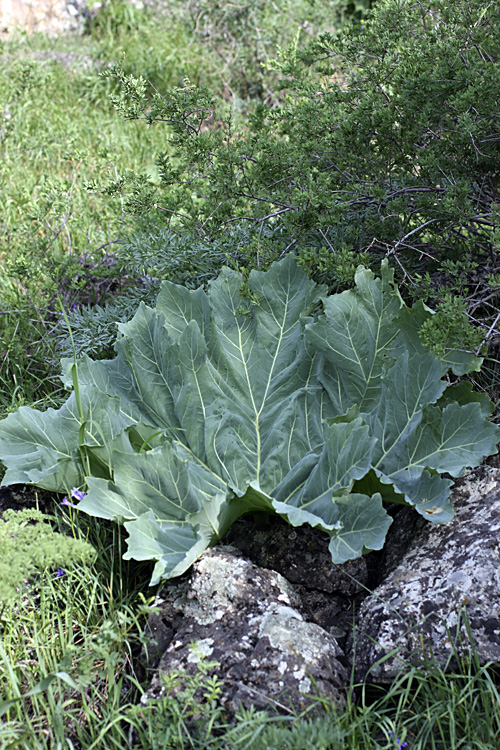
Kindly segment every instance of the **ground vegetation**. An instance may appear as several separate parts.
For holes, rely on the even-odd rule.
[[[80,38],[15,35],[0,46],[0,417],[21,407],[59,407],[65,398],[58,362],[61,355],[103,357],[111,354],[118,324],[131,320],[141,300],[153,307],[163,280],[205,289],[226,264],[239,274],[246,306],[255,304],[248,275],[291,253],[309,276],[335,293],[350,289],[359,263],[378,274],[382,259],[388,259],[405,303],[429,306],[434,312],[420,329],[420,342],[440,358],[461,348],[463,356],[485,358],[481,370],[466,376],[492,399],[498,422],[499,382],[499,170],[500,10],[488,0],[343,2],[211,2],[169,3],[163,13],[148,4],[140,9],[122,0],[110,0]],[[4,521],[8,538],[32,534],[30,524],[43,523],[49,557],[26,556],[22,586],[0,606],[0,749],[132,747],[137,748],[332,748],[493,748],[500,733],[500,701],[496,665],[481,666],[473,649],[453,673],[428,658],[424,669],[407,668],[388,690],[351,683],[342,712],[319,696],[313,713],[278,717],[242,709],[235,726],[229,726],[218,703],[219,686],[205,663],[182,695],[175,695],[176,674],[168,675],[165,698],[145,706],[139,702],[145,688],[137,664],[145,619],[154,602],[151,562],[124,561],[125,541],[121,527],[77,513],[72,497],[34,492],[30,502],[47,516]],[[54,533],[64,534],[75,544],[64,559],[51,554]],[[84,540],[98,551],[97,558],[82,554]]]

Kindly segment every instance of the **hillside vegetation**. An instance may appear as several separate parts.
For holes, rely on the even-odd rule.
[[[291,407],[305,395],[317,350],[315,418],[298,442],[317,485],[359,499],[373,494],[385,527],[357,540],[356,555],[382,546],[388,522],[381,501],[422,505],[420,480],[433,487],[444,510],[453,476],[494,450],[500,418],[500,132],[500,5],[489,0],[353,0],[233,0],[191,0],[138,8],[124,0],[109,0],[80,36],[52,38],[20,33],[0,43],[0,448],[4,450],[10,425],[17,425],[12,452],[0,502],[26,502],[47,512],[5,515],[0,530],[9,557],[0,578],[0,749],[92,748],[269,748],[491,749],[500,733],[500,699],[495,669],[480,666],[474,651],[452,675],[427,657],[425,669],[408,668],[387,691],[351,684],[343,711],[319,697],[313,712],[279,718],[242,709],[235,726],[228,725],[217,699],[221,690],[207,662],[176,696],[176,674],[167,676],[165,697],[144,707],[140,701],[146,687],[137,666],[145,620],[165,569],[144,556],[131,560],[123,528],[111,521],[109,486],[121,498],[120,479],[153,453],[185,467],[185,454],[172,452],[177,414],[151,374],[151,405],[128,403],[126,414],[116,410],[126,363],[135,378],[135,356],[147,361],[153,327],[180,360],[171,390],[188,393],[189,417],[182,425],[204,456],[210,449],[188,379],[197,372],[194,349],[211,351],[207,403],[219,389],[230,405],[218,413],[233,451],[229,470],[221,463],[220,484],[226,494],[244,488],[268,460],[265,492],[246,492],[247,510],[286,510],[292,521],[313,516],[302,508],[304,471],[281,455],[272,420],[295,425]],[[392,408],[392,394],[404,392],[412,401],[411,417],[430,441],[452,413],[467,439],[404,487],[398,451],[377,454],[376,442],[387,443],[381,403],[400,428],[407,416]],[[247,404],[233,393],[231,336],[225,335],[235,321],[250,353],[261,340],[271,370],[279,359],[286,375],[267,391],[270,424],[265,450],[254,450],[247,438],[261,417],[254,396],[262,390],[262,362],[253,366]],[[57,425],[42,432],[50,446],[35,456],[29,445],[28,414]],[[199,309],[177,321],[177,301],[198,287]],[[363,366],[377,328],[383,339],[359,398]],[[273,348],[278,307],[293,345]],[[344,484],[332,481],[335,447],[350,468]],[[94,424],[93,378],[104,384],[97,396],[103,426]],[[209,414],[207,430],[218,453],[219,423]],[[327,319],[339,329],[348,309],[353,313],[341,334],[329,339]],[[166,407],[168,427],[151,419],[159,401]],[[284,278],[297,299],[292,326]],[[363,472],[353,459],[356,446],[364,452]],[[381,465],[394,486],[374,478]],[[193,535],[191,505],[186,511],[186,533]],[[336,436],[355,434],[345,451]],[[317,504],[323,528],[335,526]],[[139,494],[125,481],[131,507]],[[403,428],[396,439],[413,439]],[[349,556],[338,544],[338,561]],[[210,335],[202,330],[210,312]],[[323,458],[313,467],[317,445]]]

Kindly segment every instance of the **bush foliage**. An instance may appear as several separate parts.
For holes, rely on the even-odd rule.
[[[455,350],[438,359],[423,347],[417,331],[432,314],[419,302],[411,310],[403,304],[385,260],[378,280],[361,265],[356,272],[354,289],[324,297],[325,288],[309,280],[290,255],[263,272],[251,271],[246,292],[239,273],[225,267],[206,292],[164,282],[154,310],[141,304],[133,320],[120,326],[115,359],[63,361],[66,385],[75,389],[61,409],[42,412],[24,407],[0,422],[0,457],[7,468],[4,484],[29,483],[58,492],[72,485],[89,487],[77,508],[93,516],[123,523],[129,535],[126,559],[157,560],[151,583],[183,574],[206,549],[219,541],[237,518],[248,513],[277,513],[294,526],[308,524],[328,532],[333,562],[339,564],[383,546],[391,521],[382,501],[413,505],[423,517],[442,524],[454,514],[448,498],[452,481],[441,473],[457,477],[496,450],[500,429],[487,422],[491,404],[466,383],[449,387],[448,370],[458,376],[479,370],[482,360]]]
[[[443,306],[443,320],[427,329],[429,345],[445,349],[448,323],[456,329],[457,319],[449,314],[449,295],[461,297],[458,333],[466,348],[479,351],[483,342],[494,337],[498,304],[499,197],[498,180],[500,152],[497,116],[500,85],[500,7],[485,0],[425,1],[383,0],[362,23],[353,23],[343,34],[323,33],[301,50],[297,41],[280,54],[270,66],[281,75],[279,99],[261,101],[242,124],[232,111],[207,90],[185,83],[166,94],[149,95],[145,82],[116,68],[112,74],[122,86],[114,104],[126,118],[169,123],[168,150],[156,157],[161,184],[152,188],[137,177],[129,194],[129,212],[148,217],[176,232],[194,231],[201,240],[217,244],[230,230],[238,234],[236,244],[244,249],[246,266],[261,266],[292,250],[317,281],[328,282],[333,290],[351,281],[358,262],[378,267],[379,257],[389,256],[409,295]],[[478,333],[467,330],[471,320],[481,327]]]
[[[412,334],[413,365],[398,355],[392,372],[384,358],[385,406],[396,416],[399,390],[433,372],[428,361],[477,363],[445,375],[446,394],[424,409],[425,448],[432,433],[430,415],[477,414],[465,427],[466,438],[479,457],[482,424],[492,451],[499,431],[488,424],[487,399],[453,377],[478,368],[488,343],[491,351],[479,377],[498,399],[499,370],[494,351],[499,326],[498,91],[499,7],[490,0],[378,0],[371,16],[365,14],[372,0],[186,0],[162,4],[164,16],[147,0],[143,8],[126,0],[108,0],[82,37],[50,39],[38,34],[0,41],[0,176],[2,184],[0,239],[0,416],[25,403],[43,408],[62,403],[55,387],[54,341],[71,354],[112,355],[117,330],[130,331],[140,318],[130,321],[141,300],[153,307],[163,279],[193,289],[208,285],[220,272],[241,282],[235,317],[245,329],[262,314],[262,302],[252,280],[289,251],[315,280],[337,293],[351,286],[360,263],[367,279],[387,255],[404,299],[415,298],[406,319]],[[108,747],[288,747],[455,746],[457,738],[486,750],[500,733],[499,696],[495,676],[468,647],[463,661],[456,651],[443,668],[430,662],[402,676],[375,702],[368,686],[348,686],[345,710],[326,703],[307,715],[279,718],[244,710],[230,728],[217,699],[218,683],[202,670],[179,695],[167,686],[160,700],[136,703],[145,688],[134,669],[149,608],[144,595],[153,565],[124,562],[125,539],[120,528],[69,509],[56,523],[32,510],[5,516],[0,525],[0,629],[0,746],[31,750],[49,746]],[[78,458],[109,458],[123,436],[102,451],[100,425],[90,446],[84,444],[97,414],[90,408],[87,421],[75,412],[42,437],[62,443],[73,433]],[[160,437],[139,431],[119,471],[128,471],[157,455],[145,442]],[[351,410],[349,423],[333,419],[327,433],[354,430],[361,419]],[[442,462],[438,471],[422,472],[426,483],[449,489]],[[420,511],[435,521],[445,520],[445,491],[442,506],[420,504]],[[353,485],[356,496],[373,492],[373,472]],[[57,324],[58,299],[70,312],[71,332]],[[354,298],[352,290],[325,298],[326,307]],[[240,398],[225,414],[229,423],[245,405]],[[273,424],[268,447],[283,457]],[[126,118],[145,122],[118,122],[106,95]],[[104,373],[113,363],[91,362],[95,372]],[[118,416],[106,407],[102,412],[104,426]],[[316,471],[339,467],[339,461],[324,460]],[[85,374],[85,358],[69,370]],[[29,458],[51,459],[42,447]],[[154,408],[163,402],[145,387]],[[374,343],[373,328],[366,336],[366,351]],[[447,668],[456,661],[461,667],[455,676]],[[277,402],[276,419],[288,414]],[[470,461],[454,462],[451,474]],[[438,308],[433,316],[421,300]],[[112,64],[104,78],[95,72]],[[182,290],[188,298],[205,293]],[[235,462],[245,456],[236,445]],[[161,360],[169,369],[172,356]]]

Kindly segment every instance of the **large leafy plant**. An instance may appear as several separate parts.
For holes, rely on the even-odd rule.
[[[495,450],[500,430],[486,420],[490,403],[464,383],[452,386],[444,377],[450,368],[457,376],[480,367],[480,359],[456,350],[438,358],[423,347],[417,332],[432,313],[420,302],[410,310],[403,302],[384,263],[380,279],[361,266],[356,273],[356,288],[329,297],[299,269],[293,257],[287,257],[264,272],[253,271],[248,282],[226,267],[205,293],[164,282],[154,310],[142,304],[132,321],[119,325],[115,359],[96,362],[87,357],[66,364],[66,382],[74,391],[60,410],[39,411],[25,407],[0,422],[0,457],[7,467],[4,483],[31,483],[55,491],[87,485],[88,493],[77,507],[89,514],[123,523],[129,534],[127,558],[157,560],[152,580],[179,575],[242,514],[258,511],[277,513],[296,526],[308,523],[324,530],[331,536],[330,549],[334,562],[340,563],[382,546],[391,521],[382,501],[410,504],[433,522],[449,521],[453,513],[448,498],[452,480],[441,473],[457,476]]]

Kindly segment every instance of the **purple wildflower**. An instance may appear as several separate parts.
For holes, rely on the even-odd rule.
[[[59,568],[56,570],[55,577],[58,578],[59,578],[65,575],[66,573],[65,569]]]
[[[72,498],[73,498],[79,501],[83,500],[86,496],[87,495],[83,491],[79,490],[75,487],[73,487],[70,493]]]
[[[75,487],[73,487],[70,492],[71,498],[80,501],[86,497],[87,494]],[[69,501],[68,497],[64,497],[60,504],[61,506],[65,506],[73,508],[77,508],[78,507]]]
[[[395,735],[395,732],[390,732],[386,735],[389,737],[394,737],[396,745],[396,750],[401,750],[401,748],[407,747],[408,743],[406,741],[402,741],[400,738]]]

